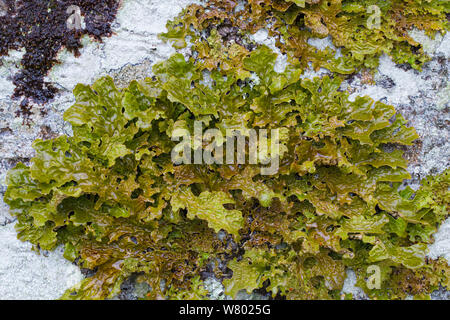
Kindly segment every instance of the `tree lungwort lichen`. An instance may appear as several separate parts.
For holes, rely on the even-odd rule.
[[[265,290],[274,297],[292,299],[340,299],[347,268],[355,271],[358,285],[372,299],[426,298],[436,288],[449,286],[450,270],[446,261],[428,259],[426,250],[439,226],[449,215],[449,168],[440,175],[426,177],[417,191],[401,184],[410,177],[400,146],[411,145],[419,136],[391,106],[362,96],[350,102],[347,92],[340,89],[341,77],[337,75],[311,79],[299,79],[308,60],[323,66],[330,53],[314,52],[306,44],[309,37],[331,35],[336,45],[342,47],[342,63],[357,68],[375,66],[375,58],[382,52],[390,53],[400,62],[408,62],[417,67],[422,55],[416,52],[404,30],[414,25],[429,31],[446,29],[445,6],[441,1],[307,1],[303,7],[299,1],[249,0],[245,5],[252,10],[236,10],[235,1],[210,1],[210,10],[194,5],[173,22],[169,22],[169,32],[162,36],[181,48],[189,35],[193,45],[191,59],[178,53],[153,67],[153,77],[131,83],[127,88],[117,89],[110,77],[101,78],[91,86],[79,84],[73,91],[77,101],[64,115],[73,128],[73,135],[34,143],[36,154],[29,167],[20,163],[8,173],[5,200],[18,220],[16,227],[19,239],[32,242],[36,249],[50,250],[60,245],[65,247],[64,256],[83,268],[93,270],[92,275],[64,294],[65,299],[109,299],[120,293],[122,283],[131,276],[148,285],[147,299],[204,299],[208,297],[202,280],[211,272],[223,282],[226,294],[235,297],[239,291]],[[181,128],[193,134],[195,121],[201,121],[205,129],[235,129],[242,133],[249,129],[281,129],[280,169],[275,175],[260,175],[261,164],[205,164],[175,165],[170,154],[177,143],[172,140],[173,133]],[[280,45],[293,61],[282,73],[274,71],[277,54],[265,46],[251,47],[246,41],[243,34],[270,25],[271,31],[280,36]],[[369,31],[359,26],[358,19],[363,19],[366,5],[379,3],[384,13],[381,31]],[[373,266],[380,270],[380,286],[375,288],[366,281]],[[238,26],[242,32],[233,40],[224,29],[225,24],[229,31]],[[195,151],[208,149],[208,145],[194,144]]]

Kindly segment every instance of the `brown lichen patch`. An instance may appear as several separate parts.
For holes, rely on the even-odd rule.
[[[79,50],[82,46],[80,40],[83,35],[90,35],[98,41],[112,34],[111,25],[115,18],[120,2],[119,0],[106,0],[102,1],[90,0],[34,0],[22,1],[4,0],[2,7],[5,14],[0,16],[0,56],[5,55],[11,50],[25,49],[25,53],[21,61],[21,69],[13,78],[15,89],[13,97],[17,98],[24,97],[22,105],[27,106],[30,100],[40,104],[47,102],[55,96],[57,89],[53,84],[44,80],[50,69],[58,63],[57,55],[60,50],[65,47],[76,56],[80,55]],[[73,5],[78,6],[84,19],[85,27],[80,30],[68,30],[67,21],[72,14],[66,10]],[[26,114],[30,112],[30,107],[24,107],[22,111]]]
[[[414,142],[412,146],[398,146],[401,150],[405,151],[404,156],[405,159],[412,165],[418,164],[420,161],[420,155],[422,151],[423,143],[423,141],[419,139]]]
[[[121,68],[117,70],[113,70],[110,74],[113,79],[118,88],[123,88],[127,87],[132,80],[144,80],[151,73],[152,61],[146,58],[145,60],[137,64],[128,64]]]
[[[15,113],[17,117],[22,117],[23,119],[23,124],[25,124],[29,125],[29,120],[32,114],[33,114],[31,108],[31,107],[28,102],[28,99],[24,99],[20,104],[19,108],[18,109]]]

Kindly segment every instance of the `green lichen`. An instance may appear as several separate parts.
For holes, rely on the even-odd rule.
[[[110,299],[120,293],[122,282],[133,275],[148,288],[147,299],[207,299],[202,275],[205,270],[224,280],[226,293],[234,297],[242,290],[264,289],[274,297],[293,299],[339,299],[347,268],[352,268],[357,273],[358,285],[373,299],[403,299],[409,294],[422,299],[441,285],[448,288],[450,271],[446,261],[427,259],[426,249],[438,227],[449,215],[449,168],[438,176],[425,178],[419,190],[401,189],[402,182],[410,178],[400,145],[411,145],[419,136],[393,107],[362,96],[350,102],[347,92],[340,90],[341,80],[338,76],[301,80],[302,64],[291,64],[282,74],[274,71],[276,55],[265,45],[253,50],[238,45],[229,45],[218,36],[222,31],[210,32],[207,42],[196,42],[198,56],[186,60],[180,53],[154,66],[154,77],[132,82],[126,89],[118,90],[110,77],[101,78],[91,86],[79,84],[74,91],[76,102],[65,114],[65,120],[72,124],[73,135],[33,143],[36,153],[29,167],[21,163],[8,173],[5,199],[17,221],[18,239],[32,242],[36,249],[50,250],[64,244],[66,258],[95,273],[64,294],[65,299]],[[177,143],[171,139],[180,129],[194,134],[194,121],[202,121],[205,130],[281,129],[280,169],[274,175],[261,175],[262,164],[206,164],[176,165],[170,156]],[[178,39],[176,44],[182,46],[189,29],[174,21],[166,39]],[[367,283],[368,269],[376,266],[380,271],[380,287],[375,289]],[[209,19],[187,15],[196,29]],[[291,2],[276,1],[277,8],[293,10]],[[194,144],[192,152],[207,151],[208,145]],[[320,5],[306,0],[308,11]],[[260,5],[265,1],[252,1],[250,5]],[[223,263],[232,271],[231,279]],[[222,11],[210,11],[212,17]]]
[[[438,32],[445,32],[449,27],[447,16],[450,12],[450,5],[448,1],[434,0],[357,0],[318,0],[296,1],[268,0],[250,0],[244,1],[245,6],[244,10],[235,10],[238,2],[210,0],[204,6],[191,5],[176,19],[168,23],[168,32],[161,35],[162,40],[172,41],[175,47],[180,48],[186,45],[185,37],[189,36],[200,58],[205,58],[211,65],[211,60],[225,60],[212,54],[217,46],[217,40],[212,41],[208,34],[214,35],[215,30],[219,30],[225,43],[232,47],[241,46],[241,50],[245,50],[247,35],[265,29],[277,40],[276,44],[283,53],[287,54],[290,62],[304,70],[311,64],[315,70],[324,67],[337,74],[350,74],[361,69],[372,69],[378,67],[378,57],[385,52],[397,63],[407,63],[416,69],[420,69],[423,63],[429,60],[421,45],[412,38],[408,32],[416,28],[433,37]],[[308,43],[309,38],[322,38],[330,36],[334,45],[340,49],[340,56],[336,56],[336,50],[329,48],[319,50]],[[233,55],[224,52],[228,60],[233,60]]]

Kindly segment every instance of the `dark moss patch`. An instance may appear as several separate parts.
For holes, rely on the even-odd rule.
[[[14,76],[13,81],[15,88],[13,98],[23,98],[22,105],[26,106],[30,100],[40,104],[47,102],[55,96],[57,89],[52,83],[47,82],[43,79],[57,62],[57,54],[64,47],[77,56],[81,55],[79,50],[82,46],[80,39],[84,35],[90,35],[98,41],[112,34],[111,25],[116,16],[120,1],[116,0],[29,0],[25,1],[3,0],[3,15],[0,15],[0,56],[7,55],[10,50],[25,49],[25,53],[21,61],[21,70]],[[78,6],[84,19],[85,25],[81,30],[68,30],[67,21],[71,14],[66,11],[72,5]]]

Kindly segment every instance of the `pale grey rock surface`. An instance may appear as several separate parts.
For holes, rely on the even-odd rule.
[[[353,270],[349,269],[346,271],[347,277],[345,281],[344,280],[344,285],[342,291],[343,294],[352,294],[352,295],[354,299],[363,300],[367,300],[368,298],[367,296],[361,288],[357,287],[356,286],[357,281],[355,272]]]
[[[114,24],[115,35],[101,43],[93,42],[88,36],[83,39],[84,46],[79,59],[63,50],[58,57],[62,63],[51,71],[47,78],[58,86],[61,91],[54,101],[42,107],[36,107],[28,120],[16,115],[19,108],[17,101],[12,101],[10,97],[14,89],[10,79],[19,67],[18,63],[23,52],[11,52],[8,57],[1,57],[0,70],[0,299],[55,299],[81,278],[80,270],[64,259],[60,249],[45,256],[36,254],[30,250],[31,245],[18,241],[13,228],[14,219],[10,217],[2,198],[6,188],[4,181],[7,170],[20,161],[27,162],[33,155],[32,142],[37,138],[48,139],[58,135],[71,133],[71,127],[62,120],[63,113],[74,101],[71,91],[77,83],[91,83],[100,76],[111,75],[121,87],[133,78],[142,78],[150,74],[153,64],[169,57],[175,50],[157,38],[157,34],[164,31],[167,20],[177,15],[192,0],[125,0]],[[421,143],[406,151],[411,161],[409,170],[415,178],[409,183],[414,187],[418,185],[418,181],[428,174],[438,173],[449,166],[450,157],[449,134],[449,105],[450,89],[449,78],[450,38],[449,34],[430,40],[422,32],[414,31],[412,35],[416,41],[423,43],[427,52],[434,58],[426,64],[422,73],[394,64],[388,56],[381,56],[380,66],[373,86],[363,83],[361,74],[352,77],[343,84],[342,89],[352,88],[352,95],[367,95],[395,106],[416,128],[421,137]],[[436,236],[436,241],[430,248],[430,256],[434,258],[440,256],[450,259],[450,221],[446,221]],[[254,35],[250,40],[268,45],[278,53],[276,70],[282,73],[288,61],[274,45],[274,41],[268,37],[267,32],[263,30]],[[225,299],[222,286],[217,279],[208,279],[207,284],[212,298]],[[343,292],[350,292],[359,297],[361,292],[355,287],[354,272],[349,271]],[[333,46],[329,38],[321,39],[310,39],[310,44],[320,49]],[[330,73],[324,69],[317,71],[309,70],[301,77],[310,78]],[[443,291],[435,294],[434,298],[445,298],[447,294]],[[130,294],[121,298],[136,297],[131,284]]]
[[[440,257],[444,257],[447,261],[450,261],[450,218],[440,227],[438,234],[437,232],[434,237],[436,242],[429,247],[430,251],[429,256],[434,259],[436,259]]]

